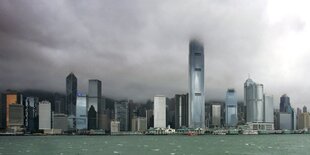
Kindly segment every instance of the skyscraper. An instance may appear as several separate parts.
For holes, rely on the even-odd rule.
[[[287,94],[285,94],[281,96],[280,101],[280,112],[285,112],[288,113],[286,112],[290,113],[291,111],[290,99]]]
[[[88,113],[89,113],[91,109],[91,116],[96,118],[91,118],[91,121],[88,121],[88,126],[92,128],[88,128],[90,129],[98,129],[98,115],[99,105],[101,102],[101,91],[102,89],[101,82],[100,80],[93,79],[89,80],[88,95],[88,109],[87,107]],[[91,107],[93,107],[92,111],[91,108]],[[94,123],[96,124],[91,124]],[[89,114],[88,116],[90,116]]]
[[[9,106],[12,104],[22,104],[22,95],[19,93],[15,91],[8,91],[2,94],[2,102],[0,108],[0,129],[6,129],[8,127],[10,118],[10,111]]]
[[[51,129],[51,103],[48,101],[43,101],[39,103],[39,129],[45,130],[43,129]]]
[[[307,113],[307,107],[305,105],[303,108],[303,113]]]
[[[188,127],[188,117],[189,119],[188,112],[189,112],[188,105],[188,94],[185,94],[181,95],[175,95],[175,128],[177,129],[183,127],[181,126]]]
[[[34,132],[38,130],[38,114],[39,98],[35,97],[28,97],[25,99],[24,106],[24,111],[25,115],[24,122],[25,128],[27,132]]]
[[[79,94],[77,98],[76,115],[76,129],[81,130],[86,130],[88,126],[87,123],[87,96],[86,96]]]
[[[71,73],[67,76],[66,81],[66,102],[67,108],[66,108],[68,116],[72,115],[75,116],[76,114],[76,107],[77,91],[77,80],[76,76],[72,73]]]
[[[238,116],[237,109],[238,111],[237,98],[236,93],[234,89],[228,89],[226,94],[225,107],[225,125],[228,127],[233,127],[237,125],[238,121]]]
[[[264,122],[273,123],[274,123],[274,111],[273,96],[270,96],[265,94],[264,97]]]
[[[129,111],[128,106],[129,102],[127,101],[121,101],[119,102],[115,102],[115,106],[114,104],[115,110],[115,120],[119,121],[120,123],[120,130],[123,131],[129,131],[128,126],[129,128]]]
[[[164,96],[155,96],[154,99],[154,128],[166,128],[166,97]]]
[[[221,127],[221,105],[219,104],[215,104],[211,105],[212,107],[212,112],[211,110],[212,116],[212,126],[215,127]]]
[[[264,109],[263,94],[264,94],[263,90],[263,86],[262,84],[258,84],[252,81],[254,80],[250,79],[251,78],[247,79],[244,85],[244,93],[245,93],[244,97],[245,103],[247,107],[247,122],[263,122],[264,120]]]
[[[190,41],[189,46],[189,127],[192,128],[205,128],[205,97],[204,76],[204,49],[203,44],[199,41],[194,39]]]

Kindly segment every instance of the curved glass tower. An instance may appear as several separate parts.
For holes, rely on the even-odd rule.
[[[200,41],[196,40],[191,40],[189,46],[189,127],[192,128],[205,128],[205,96],[204,77],[204,49],[203,45]]]
[[[245,99],[245,103],[247,108],[247,122],[263,122],[264,120],[264,106],[263,85],[261,84],[254,83],[252,79],[247,79],[244,85],[244,90],[245,96],[244,94]]]

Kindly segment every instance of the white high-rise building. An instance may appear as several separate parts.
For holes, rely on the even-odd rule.
[[[48,101],[41,101],[43,102],[39,102],[39,128],[40,130],[51,129],[51,103]]]
[[[205,128],[205,95],[204,76],[204,49],[203,45],[200,41],[196,40],[191,40],[189,46],[189,127],[192,128]]]
[[[154,99],[154,128],[166,128],[166,97],[164,96],[155,96]]]

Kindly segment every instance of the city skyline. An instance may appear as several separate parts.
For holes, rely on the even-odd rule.
[[[78,90],[87,93],[88,79],[98,79],[102,81],[103,95],[119,99],[127,98],[139,101],[152,98],[156,94],[162,94],[168,97],[172,97],[176,94],[184,94],[188,92],[188,77],[187,73],[188,57],[188,40],[193,34],[201,36],[204,42],[205,48],[206,71],[205,76],[206,100],[225,99],[226,88],[235,88],[238,95],[238,100],[243,100],[243,89],[242,85],[249,72],[253,78],[266,86],[265,93],[274,95],[274,103],[278,106],[281,95],[288,94],[291,99],[291,104],[294,108],[309,105],[310,98],[307,94],[310,86],[306,81],[309,52],[309,46],[306,42],[309,38],[309,22],[307,5],[300,2],[280,1],[269,2],[265,1],[238,2],[239,6],[231,2],[218,2],[208,1],[195,5],[197,1],[189,2],[187,7],[170,2],[158,1],[152,5],[139,1],[121,2],[104,1],[105,5],[99,1],[84,4],[75,2],[37,2],[37,3],[0,1],[0,11],[5,15],[0,17],[0,43],[1,47],[0,58],[0,87],[1,91],[8,89],[36,89],[59,92],[65,92],[65,83],[63,79],[72,71],[79,79]],[[188,6],[193,6],[197,9],[188,9]],[[118,5],[124,2],[128,5]]]

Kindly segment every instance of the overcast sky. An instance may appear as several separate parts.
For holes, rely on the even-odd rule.
[[[78,77],[78,87],[80,92],[87,92],[88,79],[98,79],[102,81],[103,95],[119,99],[125,98],[141,101],[160,94],[170,97],[178,93],[186,93],[188,89],[188,41],[193,36],[198,36],[203,39],[205,50],[205,66],[206,100],[217,99],[224,99],[227,88],[234,88],[238,91],[239,100],[243,100],[243,85],[249,74],[254,81],[264,84],[264,90],[267,94],[274,95],[275,105],[279,105],[279,98],[284,92],[288,94],[294,107],[306,105],[310,106],[310,84],[309,80],[310,54],[310,2],[298,0],[274,0],[270,1],[258,0],[131,0],[29,0],[25,1],[9,0],[0,0],[0,89],[38,89],[61,92],[65,92],[65,78],[71,71]]]

